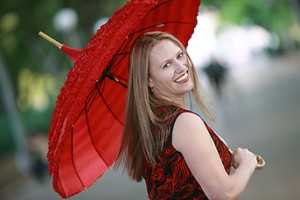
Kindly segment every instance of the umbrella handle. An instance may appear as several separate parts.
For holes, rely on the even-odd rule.
[[[257,154],[253,154],[255,155],[257,160],[257,164],[255,169],[258,170],[262,170],[265,166],[265,161],[262,156],[261,156]],[[234,154],[232,150],[230,150],[232,156],[234,156]],[[232,166],[235,168],[237,168],[237,166]]]
[[[265,160],[259,155],[255,154],[256,155],[257,163],[256,170],[262,170],[264,168],[265,164]]]
[[[265,160],[262,158],[263,157],[257,154],[253,154],[256,156],[257,162],[256,170],[261,170],[263,169],[265,165]],[[226,146],[227,144],[223,138],[218,135],[217,135]],[[230,154],[231,152],[232,157],[234,156],[234,152],[229,148]],[[234,166],[235,169],[237,166]]]
[[[62,49],[60,48],[64,45],[62,44],[49,36],[44,33],[40,31],[38,34],[46,40],[54,45],[60,49]]]

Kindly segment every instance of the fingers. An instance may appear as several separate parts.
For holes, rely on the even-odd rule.
[[[233,153],[231,150],[231,153],[233,157],[233,167],[237,169],[240,164],[244,163],[248,165],[253,165],[253,168],[254,166],[256,170],[261,170],[264,168],[265,164],[265,160],[259,155],[253,153],[246,148],[237,148]]]

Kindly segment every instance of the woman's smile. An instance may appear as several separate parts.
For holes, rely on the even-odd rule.
[[[174,81],[177,83],[184,83],[188,81],[189,80],[189,76],[188,71],[186,72]]]

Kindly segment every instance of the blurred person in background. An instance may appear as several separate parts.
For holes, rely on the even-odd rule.
[[[228,68],[227,68],[220,62],[216,59],[211,60],[208,65],[203,69],[206,74],[208,77],[210,82],[214,88],[217,94],[217,95],[221,96],[223,91],[223,86],[226,82],[227,77],[228,73]]]
[[[48,163],[47,158],[48,144],[48,140],[45,134],[37,130],[32,130],[34,131],[29,132],[27,136],[27,139],[29,152],[31,163],[31,172],[35,178],[36,178],[41,181],[43,181],[46,176],[47,178],[48,172]]]

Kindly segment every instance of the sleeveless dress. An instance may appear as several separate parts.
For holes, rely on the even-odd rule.
[[[160,159],[153,165],[148,164],[145,160],[143,164],[143,177],[146,183],[149,199],[154,200],[171,200],[169,199],[180,200],[184,199],[193,200],[208,199],[203,190],[192,174],[184,160],[183,155],[174,148],[172,144],[172,130],[177,117],[182,113],[191,111],[173,106],[158,109],[156,113],[160,118],[166,120],[165,123],[164,130],[167,133],[164,142],[164,144]],[[208,125],[204,122],[208,131],[214,142],[226,171],[229,175],[232,165],[232,157],[228,148],[220,139]],[[153,127],[153,134],[159,134],[158,128]]]

